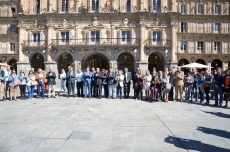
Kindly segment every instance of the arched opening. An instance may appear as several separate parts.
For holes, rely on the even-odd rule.
[[[42,54],[38,53],[37,53],[33,55],[31,59],[31,68],[32,66],[35,70],[36,72],[39,68],[44,69],[44,58]]]
[[[58,67],[58,72],[61,73],[61,69],[64,69],[67,73],[68,67],[68,66],[72,66],[73,64],[73,58],[71,54],[69,53],[62,53],[59,58]]]
[[[211,64],[211,67],[212,65],[213,69],[217,69],[218,67],[222,68],[222,62],[218,59],[214,59]]]
[[[230,69],[230,60],[228,63],[228,69]]]
[[[153,53],[149,56],[148,63],[148,69],[152,74],[153,67],[157,68],[156,69],[156,71],[162,70],[163,71],[164,69],[164,65],[165,67],[164,62],[165,64],[163,56],[161,54],[157,53]]]
[[[103,54],[97,53],[99,54],[92,55],[86,58],[83,62],[84,64],[82,65],[82,69],[85,69],[88,65],[90,69],[93,67],[95,68],[106,69],[108,70],[109,68],[109,62],[107,58]]]
[[[17,60],[15,59],[11,59],[10,61],[9,59],[8,65],[12,66],[11,67],[11,71],[12,70],[14,69],[17,73],[17,68],[16,64]]]
[[[120,54],[117,60],[118,64],[118,69],[122,69],[123,70],[124,68],[128,68],[129,71],[134,71],[134,60],[133,56],[127,53],[122,53],[124,54]]]
[[[202,59],[198,59],[194,62],[201,64],[206,65],[205,61]]]
[[[1,59],[0,62],[1,63],[3,63]]]
[[[189,61],[186,59],[183,58],[178,61],[178,66],[181,66],[189,64]],[[182,72],[183,70],[186,74],[189,70],[189,68],[182,68]]]

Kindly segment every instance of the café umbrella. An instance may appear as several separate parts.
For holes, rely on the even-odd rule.
[[[205,65],[194,62],[195,63],[191,63],[186,65],[181,66],[181,68],[212,68],[212,67]]]

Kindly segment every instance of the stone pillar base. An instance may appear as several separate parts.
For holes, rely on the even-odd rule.
[[[58,71],[57,64],[56,62],[50,61],[48,62],[44,62],[45,68],[46,69],[44,69],[46,73],[48,72],[50,68],[56,73],[56,75],[57,77],[59,73],[57,73],[61,71]]]
[[[170,62],[168,66],[168,67],[172,69],[174,73],[177,69],[178,63],[172,62]]]
[[[134,69],[135,71],[137,67],[141,69],[144,75],[147,69],[148,71],[148,63],[142,62],[136,62],[135,65],[135,69]]]
[[[16,63],[17,65],[17,73],[19,73],[22,69],[25,73],[25,75],[29,75],[28,74],[31,69],[31,67],[30,63],[26,62],[18,62]]]

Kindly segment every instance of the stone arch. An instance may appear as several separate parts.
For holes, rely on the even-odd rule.
[[[85,59],[86,59],[92,55],[100,54],[104,55],[107,59],[109,62],[111,59],[111,57],[104,51],[99,50],[93,51],[95,50],[89,50],[91,51],[87,51],[83,53],[79,56],[78,60],[81,62]]]
[[[73,62],[74,64],[74,59],[71,53],[67,52],[63,52],[59,55],[59,59],[57,60],[58,72],[61,73],[61,69],[64,69],[66,71],[68,70],[68,66],[70,66],[74,67],[74,66]]]
[[[12,59],[9,59],[7,63],[9,63],[7,64],[11,66],[11,70],[14,69],[17,73],[17,65],[16,64],[17,60],[14,58],[10,58]]]
[[[122,54],[127,53],[131,55],[134,59],[134,62],[136,62],[135,54],[134,51],[128,50],[119,50],[116,54],[115,52],[114,59],[116,61],[117,61],[119,56]]]
[[[31,67],[32,67],[36,70],[35,71],[39,68],[44,69],[44,60],[45,62],[44,54],[43,54],[39,52],[35,52],[35,53],[32,54],[34,55],[29,56],[30,60],[29,59]]]
[[[162,68],[165,68],[167,65],[167,61],[169,57],[167,59],[167,57],[163,50],[158,51],[160,50],[147,50],[146,52],[147,58],[147,60],[148,62],[151,55],[152,54],[156,54],[162,57],[163,57],[163,64],[164,64]],[[148,66],[148,68],[150,71],[150,73],[152,69]],[[165,70],[163,69],[156,69],[159,70]]]
[[[189,64],[189,60],[185,58],[182,58],[178,60],[178,66],[182,66],[188,64]]]
[[[157,71],[161,70],[165,70],[164,69],[167,65],[166,66],[167,62],[167,58],[165,54],[166,53],[162,53],[164,52],[157,50],[159,51],[155,50],[151,50],[147,52],[148,62],[148,71],[149,69],[151,73],[154,66],[155,68],[156,66]],[[155,59],[161,63],[155,62],[153,62]]]
[[[217,67],[223,68],[223,67],[222,63],[223,64],[222,60],[218,59],[214,59],[211,63],[211,65],[214,69],[219,68]]]
[[[54,60],[57,64],[59,61],[60,56],[64,53],[67,53],[71,55],[73,59],[74,62],[76,60],[75,53],[70,52],[72,51],[65,50],[61,50],[57,52],[54,56]]]
[[[207,65],[207,61],[203,59],[201,59],[199,58],[194,61],[197,63],[198,63],[202,64]]]
[[[35,51],[30,51],[29,56],[28,54],[29,60],[30,65],[31,63],[32,58],[35,54],[39,53],[38,54],[42,55],[42,56],[44,59],[45,62],[46,58],[45,54],[41,53],[43,52]]]
[[[135,59],[129,52],[126,52],[122,53],[118,56],[117,61],[118,67],[116,68],[121,69],[123,70],[124,68],[128,68],[129,71],[134,71],[134,65]]]

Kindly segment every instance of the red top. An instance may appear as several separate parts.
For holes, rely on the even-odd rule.
[[[143,84],[140,78],[137,78],[137,83],[138,85],[142,85]]]

